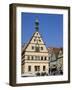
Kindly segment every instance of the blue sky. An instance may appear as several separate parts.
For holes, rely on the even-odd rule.
[[[42,38],[46,45],[46,47],[63,47],[63,15],[59,14],[47,14],[33,13],[26,13],[22,12],[21,15],[21,26],[22,24],[21,29],[21,35],[22,33],[21,37],[22,35],[21,40],[22,46],[25,42],[26,44],[28,40],[29,41],[31,37],[35,31],[35,20],[37,16],[39,20],[39,32],[42,36]]]

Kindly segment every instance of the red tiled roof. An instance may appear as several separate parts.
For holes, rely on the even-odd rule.
[[[60,48],[50,47],[49,46],[48,51],[51,55],[53,53],[57,56],[58,56],[60,49],[63,53],[63,48]]]

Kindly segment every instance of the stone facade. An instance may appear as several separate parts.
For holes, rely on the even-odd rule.
[[[21,71],[23,77],[24,76],[35,76],[44,75],[48,75],[49,68],[48,59],[48,51],[44,43],[40,34],[38,30],[38,21],[37,18],[35,23],[36,25],[35,29],[36,27],[36,32],[34,33],[32,37],[27,44],[23,47],[22,48],[22,66],[21,64],[22,68],[22,73]]]

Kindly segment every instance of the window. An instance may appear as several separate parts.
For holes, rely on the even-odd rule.
[[[41,40],[38,41],[41,42]]]
[[[31,66],[28,66],[28,71],[31,71]]]
[[[35,56],[35,60],[37,60],[37,56]]]
[[[45,60],[47,60],[47,57],[45,57]]]
[[[39,47],[36,46],[35,50],[36,48],[36,52],[39,52]]]
[[[34,43],[36,40],[37,39],[34,39]]]
[[[32,46],[32,51],[34,48],[34,46]]]
[[[38,36],[38,33],[37,34]]]
[[[41,56],[41,60],[43,60],[43,56]]]
[[[30,56],[28,56],[27,59],[30,60]]]
[[[37,71],[40,71],[40,66],[37,66]]]
[[[40,56],[35,56],[35,60],[40,60]]]
[[[37,52],[41,51],[39,49],[39,45],[37,41],[35,48],[35,51]]]
[[[50,61],[50,56],[49,59]]]
[[[39,55],[38,57],[37,57],[39,61],[40,59]]]
[[[43,50],[43,47],[41,47],[41,50]]]
[[[31,59],[33,60],[34,58],[32,55]]]
[[[46,67],[44,65],[43,67],[43,71],[45,71]]]
[[[37,66],[35,66],[35,71],[37,71]]]
[[[35,66],[35,71],[40,71],[40,66]]]

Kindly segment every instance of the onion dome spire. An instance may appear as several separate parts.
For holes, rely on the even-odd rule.
[[[38,31],[39,31],[39,22],[38,17],[36,17],[35,24],[35,30]]]

